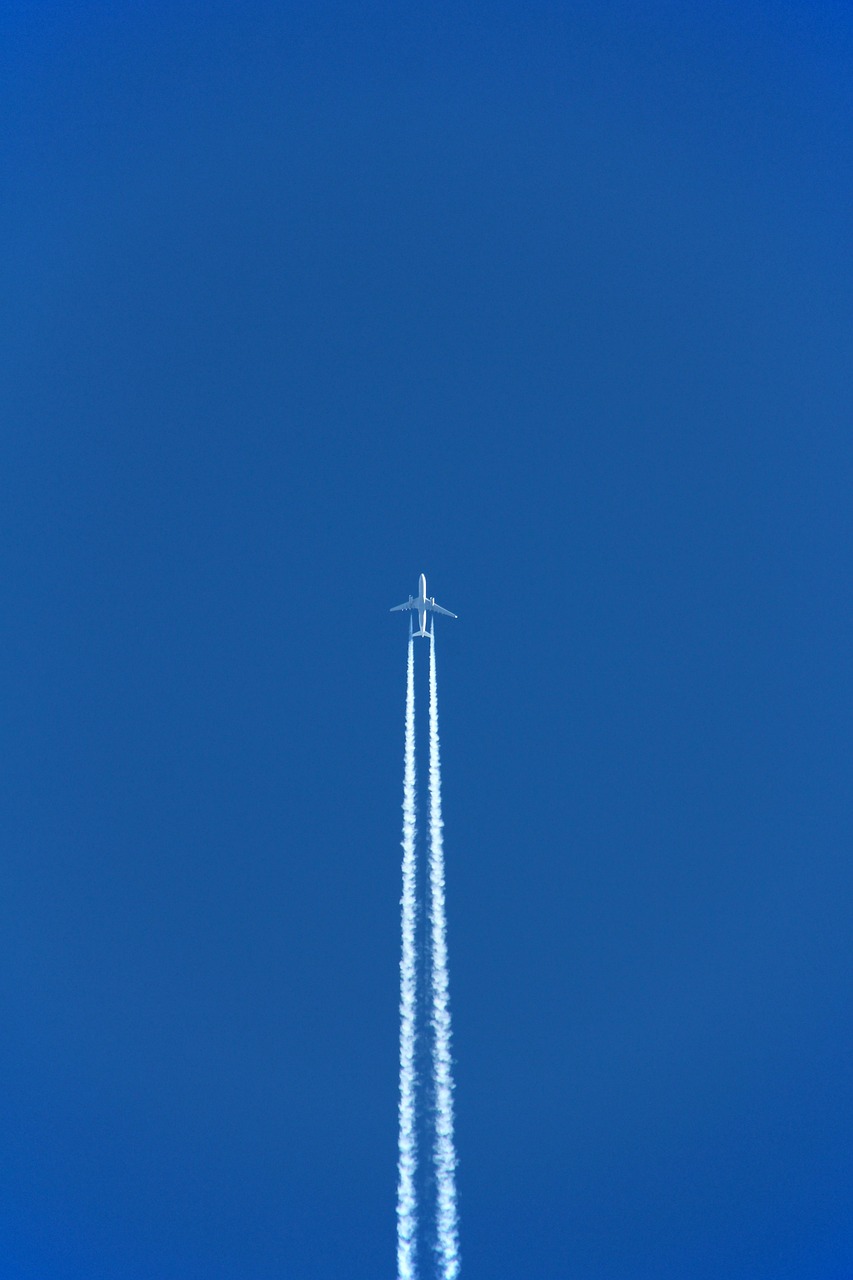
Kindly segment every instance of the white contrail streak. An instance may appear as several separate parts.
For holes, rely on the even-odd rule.
[[[415,1184],[417,1164],[417,1144],[415,1122],[416,1069],[415,1064],[416,1018],[416,917],[415,724],[413,643],[410,626],[407,666],[404,769],[401,922],[402,944],[400,968],[400,1072],[397,1215],[397,1262],[398,1280],[417,1280],[417,1198]]]
[[[435,652],[434,633],[430,639],[429,690],[429,818],[430,852],[429,864],[432,971],[433,1082],[435,1094],[436,1122],[434,1145],[434,1160],[437,1191],[437,1244],[441,1280],[455,1280],[460,1270],[455,1172],[456,1166],[453,1114],[453,1090],[445,902],[445,887]]]

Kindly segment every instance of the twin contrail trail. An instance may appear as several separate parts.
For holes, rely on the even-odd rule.
[[[413,643],[411,628],[408,646],[405,728],[403,819],[403,847],[401,915],[402,945],[400,971],[400,1074],[397,1215],[397,1266],[399,1280],[416,1280],[417,1220],[417,1199],[415,1185],[417,1162],[417,1146],[415,1124],[415,1098],[416,1078],[415,1055],[416,1031],[416,864],[414,676]]]
[[[453,1107],[453,1084],[445,900],[445,883],[435,648],[434,633],[429,636],[429,828],[428,892],[429,940],[423,949],[429,952],[431,1012],[429,1026],[421,1029],[431,1044],[432,1103],[435,1112],[426,1118],[431,1129],[435,1196],[437,1280],[456,1280],[460,1270]],[[419,966],[425,977],[425,964],[420,964],[416,940],[417,888],[414,659],[411,627],[407,660],[403,808],[401,928],[402,932],[400,1007],[400,1082],[397,1209],[397,1280],[417,1280],[418,1244],[422,1211],[415,1186],[418,1166],[417,991]]]
[[[453,1090],[446,926],[443,838],[435,644],[433,631],[430,641],[429,679],[429,755],[430,911],[432,962],[433,1079],[435,1092],[436,1124],[434,1143],[434,1157],[438,1199],[437,1214],[438,1249],[442,1280],[454,1280],[459,1272],[458,1222],[455,1178],[456,1162],[453,1115]]]

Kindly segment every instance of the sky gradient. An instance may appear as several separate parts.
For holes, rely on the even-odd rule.
[[[0,472],[3,800],[0,810],[0,1255],[3,1280],[371,1280],[394,1275],[401,802],[407,622],[388,613],[427,574],[430,593],[460,616],[437,627],[463,1277],[496,1280],[840,1280],[853,1272],[853,884],[851,778],[853,19],[846,3],[568,4],[106,3],[6,4],[0,17],[2,303]]]

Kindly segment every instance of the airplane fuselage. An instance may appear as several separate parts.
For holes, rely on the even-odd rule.
[[[410,596],[405,604],[393,607],[392,611],[402,611],[411,610],[417,612],[420,626],[418,631],[413,633],[417,636],[428,638],[430,634],[426,628],[427,612],[439,612],[455,619],[456,615],[436,604],[434,598],[426,596],[426,577],[422,572],[419,577],[418,594],[414,597]]]
[[[426,635],[426,620],[427,610],[426,581],[425,574],[421,573],[419,577],[418,614],[420,625],[419,635]]]

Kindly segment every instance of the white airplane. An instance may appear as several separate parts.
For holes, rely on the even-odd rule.
[[[419,577],[418,597],[410,596],[406,603],[393,607],[390,611],[401,611],[416,610],[419,616],[420,628],[414,635],[427,638],[431,635],[426,629],[426,618],[427,612],[435,612],[453,618],[458,616],[436,604],[434,598],[426,597],[426,579],[423,573]]]

